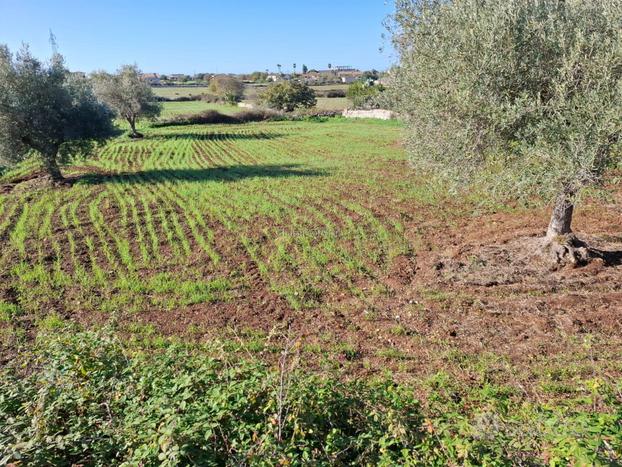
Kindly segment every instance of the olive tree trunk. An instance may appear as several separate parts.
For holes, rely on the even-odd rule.
[[[141,138],[144,136],[136,130],[136,118],[137,117],[133,116],[132,117],[128,117],[127,120],[130,126],[131,130],[131,135],[129,135],[133,138]]]
[[[138,134],[136,130],[135,119],[131,118],[129,118],[127,119],[131,129],[131,135],[135,138]]]
[[[572,233],[571,225],[574,208],[573,193],[569,191],[565,191],[558,196],[555,203],[546,236],[548,240],[552,240],[558,237],[568,235]]]
[[[57,160],[58,156],[58,148],[55,147],[50,149],[43,154],[43,162],[45,170],[54,182],[59,182],[65,180],[62,174]]]

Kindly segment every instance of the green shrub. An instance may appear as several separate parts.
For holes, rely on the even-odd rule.
[[[267,90],[262,93],[259,100],[268,107],[277,110],[291,112],[296,109],[303,108],[309,108],[316,105],[316,101],[315,92],[310,87],[303,83],[296,81],[285,81],[270,86]]]
[[[0,372],[0,465],[18,461],[25,465],[275,465],[507,465],[576,465],[613,464],[622,461],[622,403],[619,390],[597,379],[585,381],[580,400],[565,402],[563,406],[540,406],[514,400],[512,390],[491,386],[465,388],[442,374],[430,379],[428,402],[424,411],[407,386],[359,381],[345,382],[298,371],[282,374],[290,384],[280,385],[281,374],[257,362],[237,361],[230,356],[211,357],[206,353],[178,345],[169,345],[159,353],[146,354],[124,346],[104,333],[72,332],[41,338],[33,357],[22,356]],[[603,411],[590,409],[598,402]]]
[[[366,109],[377,108],[379,107],[378,100],[378,96],[384,91],[384,87],[381,85],[375,85],[370,82],[357,81],[351,84],[348,88],[346,95],[352,102],[356,109]]]
[[[126,462],[132,465],[220,465],[263,464],[283,461],[318,464],[384,462],[388,465],[405,456],[403,449],[415,446],[420,433],[417,428],[422,422],[418,404],[407,391],[388,384],[345,383],[294,373],[285,398],[279,399],[279,375],[256,363],[241,362],[233,363],[193,353],[181,347],[171,347],[161,354],[149,356],[139,354],[131,355],[113,339],[87,333],[52,338],[40,347],[37,359],[29,363],[35,371],[24,377],[4,369],[0,386],[0,464],[16,461],[31,465],[113,465]],[[280,399],[284,408],[279,412]]]
[[[334,90],[320,91],[315,91],[316,93],[316,97],[333,98],[343,98],[347,97],[346,91],[341,89],[332,89]]]

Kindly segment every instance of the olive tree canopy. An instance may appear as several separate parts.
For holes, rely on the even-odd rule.
[[[310,108],[316,106],[316,98],[315,91],[304,83],[297,81],[284,81],[270,86],[260,95],[259,100],[261,103],[272,109],[291,112],[299,108]]]
[[[162,106],[157,100],[149,84],[141,79],[141,73],[136,65],[124,65],[114,74],[103,72],[94,73],[92,77],[97,96],[111,108],[119,118],[126,120],[130,125],[132,137],[141,137],[136,128],[136,124],[140,118],[153,119],[160,115]]]
[[[397,109],[407,120],[409,128],[409,148],[413,164],[420,169],[445,175],[457,182],[478,182],[495,194],[511,194],[528,199],[539,198],[555,204],[547,236],[548,241],[571,234],[571,219],[577,195],[586,187],[600,183],[606,170],[614,164],[615,147],[622,130],[622,2],[618,0],[397,0],[392,26],[400,61],[391,78],[390,92]]]
[[[57,181],[63,178],[58,164],[70,154],[88,149],[90,140],[107,137],[113,133],[112,114],[107,107],[96,99],[89,81],[79,74],[71,73],[65,68],[62,56],[55,52],[49,63],[43,63],[33,57],[26,46],[13,57],[7,46],[0,46],[0,161],[14,163],[36,153],[41,159],[46,170],[53,180]]]
[[[244,84],[239,80],[231,76],[225,75],[219,75],[221,76],[216,76],[211,79],[209,85],[209,91],[227,104],[235,105],[243,99],[244,93]]]

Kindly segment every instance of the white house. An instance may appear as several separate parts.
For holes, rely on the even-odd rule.
[[[149,85],[156,86],[161,84],[161,81],[159,75],[155,73],[146,73],[141,75],[141,79],[149,84]]]

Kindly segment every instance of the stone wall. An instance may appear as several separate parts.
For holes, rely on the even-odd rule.
[[[389,110],[379,109],[373,109],[371,110],[344,110],[342,115],[347,118],[368,118],[375,119],[388,120],[396,118],[395,112]]]

